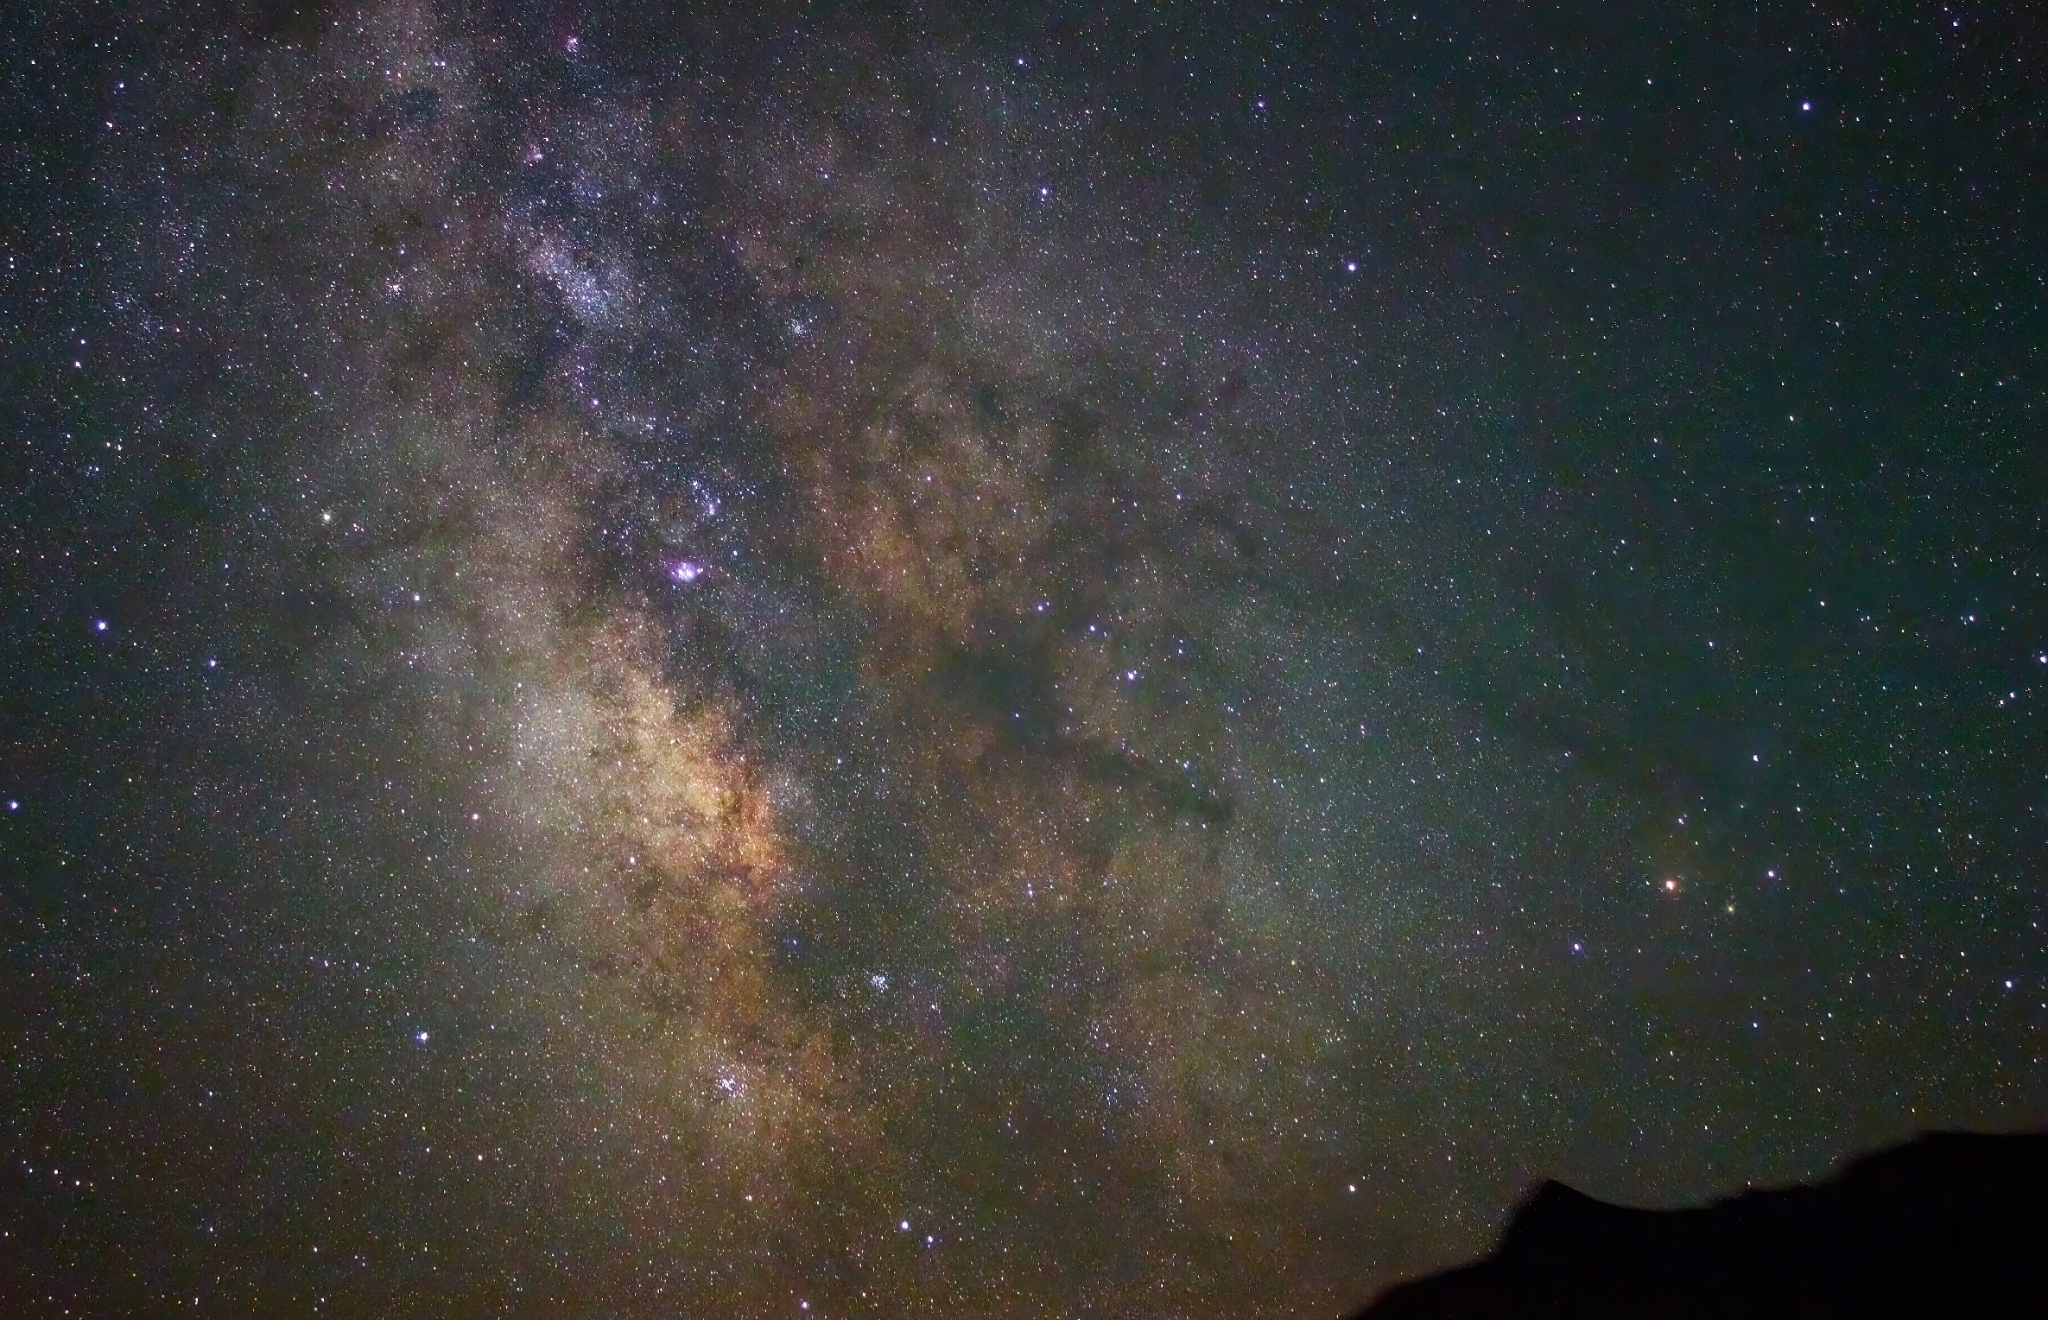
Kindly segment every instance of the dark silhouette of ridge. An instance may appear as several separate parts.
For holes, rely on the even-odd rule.
[[[1934,1133],[1852,1163],[1837,1176],[1817,1185],[1748,1193],[1698,1210],[1656,1211],[1613,1206],[1555,1182],[1545,1182],[1517,1212],[1493,1254],[1473,1264],[1391,1288],[1352,1320],[1522,1320],[1526,1317],[1653,1320],[1896,1320],[1941,1317],[2048,1317],[2048,1133],[2008,1135]]]

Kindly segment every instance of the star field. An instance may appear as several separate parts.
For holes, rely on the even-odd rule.
[[[1536,7],[649,7],[371,0],[337,5],[78,5],[5,20],[0,355],[9,407],[0,761],[0,1294],[10,1315],[1334,1317],[1391,1281],[1481,1253],[1532,1181],[1552,1176],[1611,1200],[1666,1205],[1823,1174],[1850,1153],[1927,1128],[2048,1124],[2048,638],[2039,118],[2026,20],[1956,7],[1594,18]]]

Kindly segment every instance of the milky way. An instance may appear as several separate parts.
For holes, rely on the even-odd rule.
[[[38,1080],[19,1124],[23,1299],[216,1314],[920,1316],[1331,1315],[1397,1276],[1476,1250],[1531,1178],[1556,1174],[1621,1199],[1671,1199],[1823,1170],[1850,1145],[1938,1122],[2008,1124],[2040,1113],[2040,909],[2011,869],[2039,859],[2040,807],[1952,801],[1934,752],[1994,774],[2041,738],[1996,714],[1905,715],[1857,629],[1901,602],[1859,575],[1879,514],[1815,551],[1813,575],[1782,600],[1743,548],[1744,526],[1885,508],[1883,465],[1829,482],[1722,454],[1709,432],[1849,397],[1746,403],[1708,354],[1573,327],[1578,256],[1527,237],[1596,202],[1542,181],[1574,148],[1519,151],[1499,108],[1392,126],[1409,85],[1333,93],[1276,55],[1213,67],[1172,31],[866,17],[709,20],[378,2],[273,22],[113,24],[78,223],[98,241],[79,289],[36,306],[92,388],[50,385],[27,489],[85,510],[15,530],[46,576],[9,635],[44,658],[8,767],[16,840],[49,895],[18,904],[27,977],[16,1076]],[[2042,582],[1997,524],[1942,602],[1999,633],[1910,692],[2040,692],[2023,619]],[[1644,367],[1620,422],[1564,367],[1578,356]],[[1501,210],[1455,184],[1459,115],[1479,115]]]

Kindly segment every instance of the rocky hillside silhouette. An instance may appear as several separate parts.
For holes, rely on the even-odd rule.
[[[1493,1254],[1471,1265],[1394,1287],[1352,1320],[1520,1320],[1524,1317],[1627,1318],[1634,1320],[1892,1320],[1907,1317],[2048,1317],[2048,1133],[2011,1135],[1935,1133],[1854,1162],[1835,1178],[1813,1186],[1753,1192],[1700,1209],[1653,1211],[1611,1205],[1554,1182],[1544,1183],[1516,1214]]]

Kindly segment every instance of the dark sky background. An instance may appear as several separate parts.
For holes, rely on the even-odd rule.
[[[2047,43],[2028,6],[1093,5],[1004,9],[366,0],[359,4],[7,5],[0,95],[0,1304],[10,1315],[1332,1317],[1394,1279],[1478,1254],[1537,1178],[1662,1206],[1823,1174],[1849,1154],[1926,1129],[2048,1123],[2048,443],[2043,414]]]

